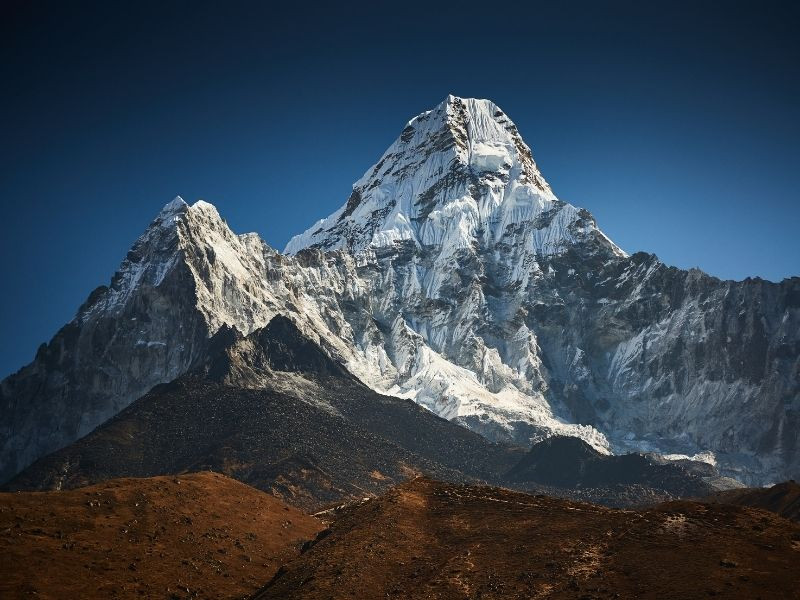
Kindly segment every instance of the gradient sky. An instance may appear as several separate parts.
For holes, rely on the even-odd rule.
[[[178,193],[190,202],[202,198],[215,204],[236,232],[257,231],[275,248],[345,202],[353,182],[376,161],[412,116],[439,103],[448,93],[494,99],[515,122],[559,198],[589,209],[605,232],[627,251],[648,250],[671,265],[700,268],[723,279],[759,276],[773,280],[800,274],[800,117],[800,2],[669,2],[383,3],[218,2],[104,3],[42,3],[22,0],[3,3],[0,31],[3,114],[0,173],[1,377],[31,360],[39,343],[48,340],[98,284],[107,284],[127,250],[162,206]]]

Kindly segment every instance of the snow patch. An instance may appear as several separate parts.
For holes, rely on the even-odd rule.
[[[470,156],[470,165],[478,170],[483,171],[505,172],[512,166],[512,156],[508,149],[504,144],[497,142],[478,142],[472,145]]]

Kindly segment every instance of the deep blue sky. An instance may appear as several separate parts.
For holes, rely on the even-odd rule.
[[[410,117],[437,104],[448,94],[492,98],[514,119],[557,196],[593,212],[604,231],[627,251],[646,250],[679,267],[698,266],[718,277],[739,279],[751,275],[776,280],[800,273],[800,141],[799,3],[598,2],[496,3],[331,3],[326,7],[307,2],[135,3],[124,9],[102,4],[5,2],[0,26],[3,126],[0,147],[1,251],[0,376],[17,369],[67,320],[94,287],[108,281],[129,247],[162,206],[176,195],[213,202],[237,232],[256,230],[276,248],[345,201],[352,183],[379,158]]]

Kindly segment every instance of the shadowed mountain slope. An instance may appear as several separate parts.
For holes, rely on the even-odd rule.
[[[245,336],[231,328],[222,328],[208,343],[208,350],[187,375],[157,387],[81,440],[34,463],[6,486],[11,490],[71,488],[117,477],[141,477],[211,469],[223,473],[310,510],[378,494],[418,473],[454,482],[485,482],[621,505],[639,504],[689,495],[705,495],[716,489],[712,484],[678,466],[655,467],[642,457],[604,457],[578,440],[594,458],[591,464],[580,466],[581,457],[562,452],[560,467],[568,460],[585,472],[584,481],[553,479],[548,472],[530,468],[531,457],[542,451],[538,445],[532,451],[496,444],[407,400],[381,395],[370,390],[303,335],[289,319],[278,315],[264,328]],[[616,473],[602,470],[605,465],[622,461]],[[629,462],[636,467],[625,478],[620,473]]]
[[[144,476],[210,469],[226,474],[307,509],[317,509],[329,504],[376,494],[419,472],[454,481],[495,480],[518,460],[524,451],[493,444],[478,435],[433,414],[411,401],[382,396],[363,385],[306,338],[287,318],[275,317],[268,326],[246,337],[231,329],[222,329],[210,342],[208,355],[188,374],[171,383],[160,385],[108,422],[74,444],[36,462],[8,485],[10,489],[49,489],[70,488],[117,477]]]
[[[704,493],[708,488],[708,481],[720,478],[694,476],[678,465],[658,462],[643,454],[608,455],[602,454],[578,438],[556,436],[536,444],[506,476],[510,482],[534,481],[541,484],[560,488],[575,489],[636,485],[672,491],[675,496],[686,497]]]

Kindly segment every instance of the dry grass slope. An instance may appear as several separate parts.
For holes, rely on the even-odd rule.
[[[800,588],[800,526],[771,513],[747,507],[672,501],[643,511],[620,510],[494,488],[439,483],[420,478],[397,487],[384,496],[345,511],[313,547],[285,567],[255,598],[310,599],[351,598],[455,599],[700,598],[795,599]]]
[[[304,540],[313,539],[323,524],[271,496],[221,475],[207,472],[187,475],[141,479],[119,479],[71,491],[0,493],[0,598],[102,599],[147,598],[239,598],[252,593],[275,573],[281,564],[297,554]]]

